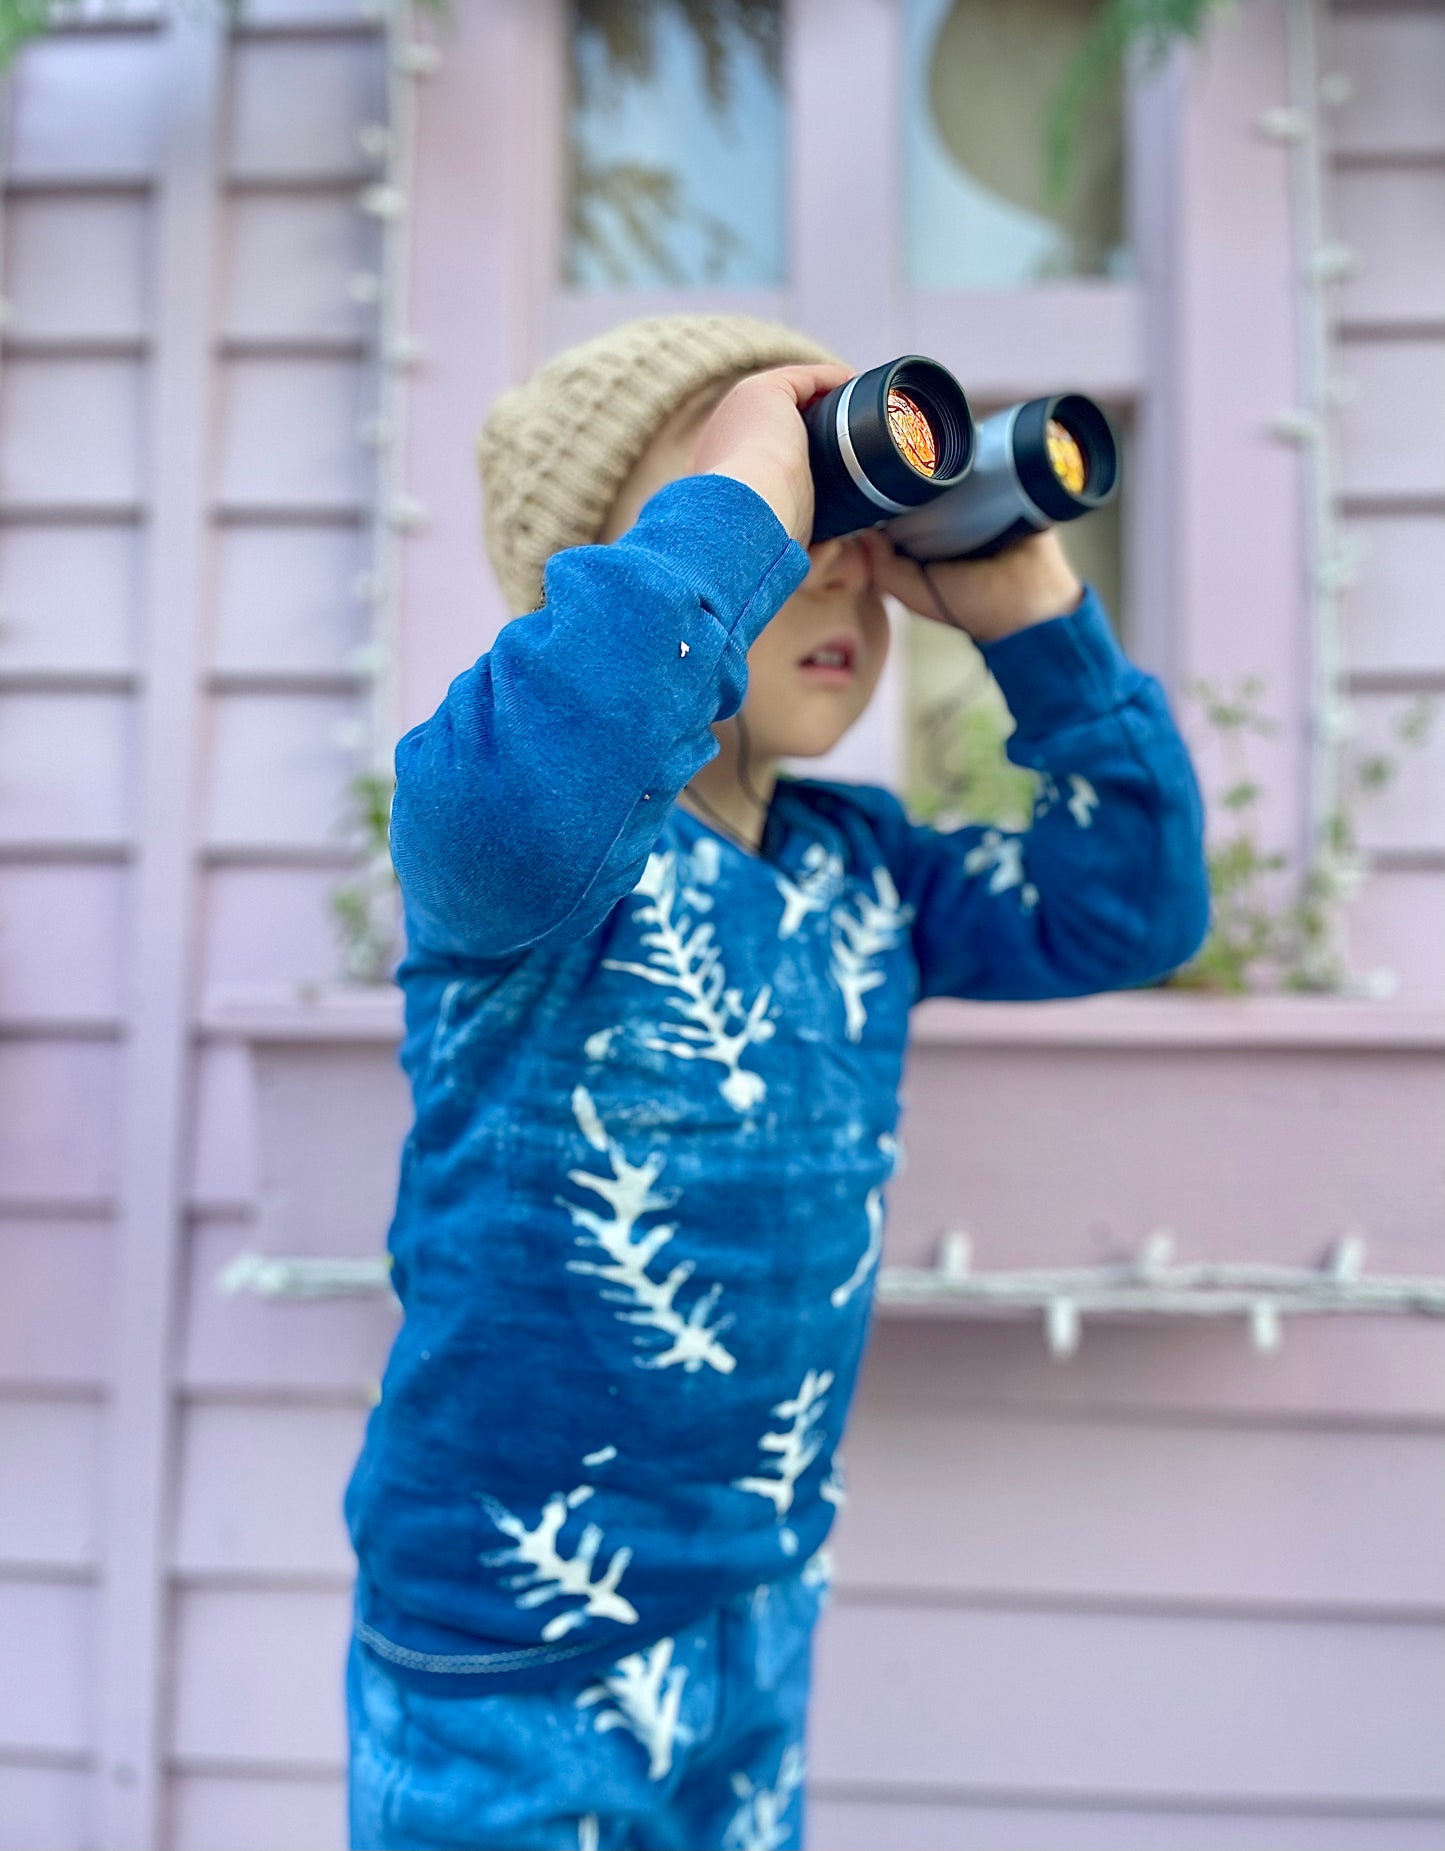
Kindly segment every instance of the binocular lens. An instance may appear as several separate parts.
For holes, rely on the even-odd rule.
[[[891,435],[900,452],[911,465],[923,475],[932,476],[938,472],[939,444],[932,425],[923,407],[902,390],[894,387],[888,391],[886,414]]]
[[[1118,449],[1106,415],[1094,401],[1077,393],[1033,399],[998,412],[978,426],[974,465],[962,480],[899,514],[886,524],[897,548],[918,560],[987,557],[1054,523],[1072,521],[1110,500],[1118,484]],[[932,411],[926,392],[913,392],[926,411]]]
[[[918,355],[907,355],[854,377],[803,408],[815,494],[813,542],[853,533],[930,501],[967,475],[973,459],[974,428],[966,397],[954,376],[937,363]]]
[[[1045,439],[1048,460],[1057,478],[1072,495],[1081,495],[1085,493],[1088,483],[1088,467],[1084,450],[1075,434],[1058,418],[1051,418],[1046,422]]]

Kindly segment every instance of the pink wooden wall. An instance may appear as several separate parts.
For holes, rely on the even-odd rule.
[[[1327,63],[1352,79],[1353,92],[1334,115],[1327,207],[1337,236],[1355,253],[1358,268],[1337,293],[1341,375],[1352,389],[1339,418],[1342,504],[1349,530],[1366,548],[1361,576],[1344,609],[1344,645],[1351,701],[1360,714],[1360,744],[1380,739],[1408,701],[1445,692],[1445,626],[1440,620],[1445,564],[1445,445],[1427,436],[1421,424],[1445,415],[1445,58],[1438,7],[1337,7],[1326,42]],[[1445,822],[1445,726],[1437,725],[1429,750],[1408,756],[1396,787],[1362,818],[1376,873],[1356,907],[1355,932],[1360,959],[1396,967],[1409,984],[1445,984]]]
[[[366,318],[346,284],[370,256],[357,131],[381,109],[382,41],[342,0],[256,0],[229,42],[194,24],[75,30],[26,51],[16,72],[6,180],[0,492],[0,1846],[252,1851],[341,1843],[340,1671],[351,1568],[337,1503],[392,1326],[378,1301],[293,1305],[219,1296],[215,1277],[236,1252],[362,1255],[382,1240],[405,1115],[392,996],[317,989],[336,968],[323,903],[344,862],[334,831],[351,759],[334,729],[357,710],[366,477],[355,430],[371,384]],[[1065,1851],[1102,1845],[1149,1851],[1402,1851],[1441,1840],[1445,1500],[1438,1330],[1402,1318],[1289,1329],[1279,1357],[1256,1357],[1240,1328],[1090,1328],[1072,1364],[1051,1363],[1036,1327],[881,1317],[851,1438],[838,1598],[822,1639],[814,1760],[817,1851]],[[1423,760],[1371,824],[1378,872],[1357,912],[1362,962],[1391,962],[1416,994],[1399,1004],[1140,997],[1030,1011],[942,1006],[920,1013],[889,1257],[926,1265],[942,1228],[967,1224],[985,1267],[1113,1256],[1167,1221],[1186,1255],[1315,1263],[1331,1237],[1358,1225],[1380,1270],[1442,1271],[1438,1142],[1445,1026],[1437,964],[1445,891],[1440,797]],[[1266,434],[1294,391],[1285,155],[1252,129],[1284,84],[1278,7],[1255,0],[1195,67],[1138,98],[1145,281],[1088,303],[1072,372],[1134,405],[1161,544],[1133,540],[1139,652],[1175,677],[1261,668],[1303,686],[1296,455]],[[423,91],[412,319],[429,357],[415,380],[409,484],[431,517],[408,551],[403,700],[419,716],[500,620],[480,555],[470,441],[489,397],[593,317],[632,310],[557,300],[534,228],[544,220],[551,10],[510,0],[456,0],[442,70]],[[1348,616],[1352,696],[1368,728],[1442,677],[1445,7],[1337,6],[1332,55],[1358,85],[1335,125],[1334,210],[1362,265],[1343,297],[1347,515],[1377,540]],[[797,185],[821,203],[778,309],[852,349],[933,348],[995,393],[1027,385],[1050,327],[1028,303],[862,299],[830,271],[828,224],[887,207],[890,164],[861,103],[890,57],[892,0],[798,0]],[[897,720],[887,710],[853,748],[865,773],[889,776]],[[1295,733],[1275,761],[1284,826],[1296,815],[1303,756]]]

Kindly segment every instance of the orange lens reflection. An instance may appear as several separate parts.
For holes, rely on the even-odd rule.
[[[937,441],[931,424],[918,404],[905,393],[897,389],[890,389],[887,396],[886,413],[891,434],[897,447],[906,460],[921,474],[930,476],[936,473],[938,465]]]
[[[1070,493],[1077,495],[1084,492],[1087,481],[1087,466],[1081,446],[1071,431],[1057,419],[1049,419],[1046,424],[1045,441],[1049,461],[1057,478]]]

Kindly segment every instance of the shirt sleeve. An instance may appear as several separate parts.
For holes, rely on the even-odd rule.
[[[745,694],[749,645],[808,573],[808,557],[761,496],[736,479],[708,474],[669,483],[648,501],[632,530],[613,543],[566,549],[547,562],[544,607],[507,623],[490,650],[453,682],[438,711],[398,743],[391,841],[412,948],[471,959],[503,958],[543,942],[583,937],[635,886],[679,792],[718,749],[710,724],[736,713]]]
[[[1209,895],[1203,845],[1203,810],[1194,771],[1159,684],[1128,661],[1115,642],[1099,601],[1090,589],[1074,612],[1021,630],[981,648],[1017,723],[1006,747],[1009,760],[1040,775],[1032,826],[1020,832],[975,825],[944,831],[911,823],[896,797],[879,789],[866,795],[901,902],[913,909],[911,927],[920,976],[920,995],[1000,1000],[1044,999],[1141,986],[1168,974],[1194,954],[1208,929]]]

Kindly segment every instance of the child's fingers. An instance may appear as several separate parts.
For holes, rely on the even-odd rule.
[[[901,557],[886,534],[878,526],[861,530],[859,537],[865,548],[874,582],[881,591],[907,600],[918,571],[916,564]]]
[[[879,527],[863,530],[860,536],[866,550],[875,587],[884,594],[893,596],[916,614],[935,621],[946,621],[918,563],[898,553],[890,538]]]
[[[844,383],[855,374],[855,369],[840,363],[800,363],[777,368],[761,377],[789,391],[798,407],[803,407],[814,399]]]

